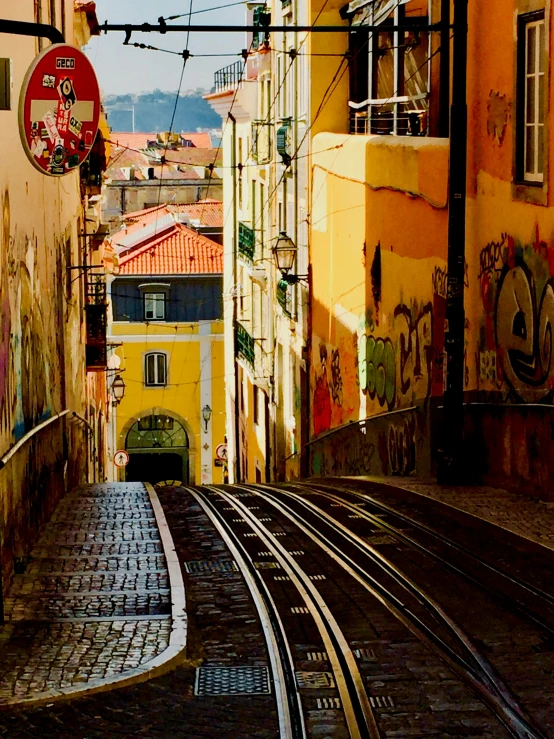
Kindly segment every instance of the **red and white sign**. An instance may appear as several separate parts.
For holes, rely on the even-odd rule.
[[[228,456],[227,448],[227,444],[226,443],[222,443],[217,446],[215,450],[215,454],[217,459],[222,460],[227,460]]]
[[[22,86],[19,103],[19,121],[20,135],[26,154],[33,165],[44,174],[55,176],[65,175],[79,167],[89,154],[97,134],[100,114],[100,93],[96,75],[90,61],[82,51],[67,44],[56,44],[45,49],[34,61],[28,71]]]
[[[128,464],[129,460],[129,454],[124,450],[119,450],[114,453],[113,462],[118,467],[124,467]]]

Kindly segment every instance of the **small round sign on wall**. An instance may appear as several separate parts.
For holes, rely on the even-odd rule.
[[[118,467],[124,467],[128,465],[129,459],[129,454],[124,450],[119,450],[114,453],[113,462]]]
[[[63,176],[78,168],[89,155],[98,131],[100,112],[100,90],[92,64],[83,52],[69,44],[54,44],[37,56],[27,73],[21,89],[19,104],[19,130],[24,149],[33,166],[44,174],[52,176]]]

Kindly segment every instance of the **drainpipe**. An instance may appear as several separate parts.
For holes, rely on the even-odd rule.
[[[39,38],[46,38],[54,44],[61,43],[65,43],[64,35],[58,29],[51,25],[10,20],[0,19],[0,33],[27,36]]]
[[[467,137],[467,60],[468,0],[454,0],[453,47],[453,82],[450,124],[451,128],[450,149],[448,247],[448,265],[445,347],[447,359],[443,415],[443,433],[444,445],[440,457],[438,474],[439,482],[449,484],[459,483],[462,470],[463,454],[465,313],[464,304],[465,248],[466,224]]]
[[[233,244],[232,249],[233,261],[233,359],[235,398],[234,431],[235,439],[234,480],[235,484],[241,482],[239,450],[240,452],[240,425],[239,414],[240,410],[239,397],[239,385],[237,359],[237,304],[238,300],[237,293],[237,235],[238,231],[237,214],[237,200],[236,196],[237,190],[236,175],[237,171],[236,152],[236,119],[229,110],[228,117],[232,125],[231,163],[233,182]]]
[[[439,125],[438,136],[446,138],[449,134],[449,110],[450,88],[450,4],[451,0],[441,0],[441,21],[443,27],[440,33],[440,48],[439,77],[440,81],[439,96]]]

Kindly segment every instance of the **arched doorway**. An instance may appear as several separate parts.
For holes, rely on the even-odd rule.
[[[151,414],[138,419],[131,427],[126,436],[125,447],[129,454],[129,462],[125,470],[126,481],[149,482],[155,485],[158,481],[171,479],[189,484],[189,442],[187,433],[181,423],[168,415],[162,414]]]

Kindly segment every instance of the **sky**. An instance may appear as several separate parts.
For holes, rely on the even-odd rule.
[[[111,32],[92,38],[85,50],[94,65],[103,95],[149,92],[155,89],[172,92],[178,89],[183,62],[182,57],[160,52],[140,49],[123,45],[124,33]],[[147,22],[156,25],[158,17],[185,14],[182,18],[167,23],[187,25],[189,9],[192,1],[192,23],[222,25],[245,23],[245,3],[209,12],[194,12],[233,3],[237,0],[159,0],[155,3],[150,0],[96,0],[98,22],[141,24]],[[191,33],[188,47],[192,56],[187,62],[182,85],[182,91],[199,88],[210,89],[213,84],[214,72],[240,59],[240,51],[245,45],[245,34],[217,33]],[[170,33],[163,35],[157,33],[133,34],[131,41],[180,52],[186,48],[186,34]],[[194,54],[233,54],[233,56],[198,57]]]

